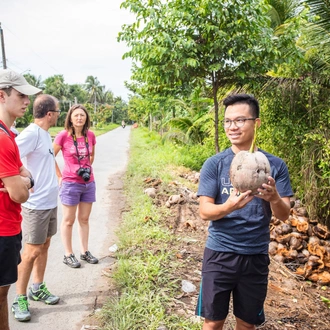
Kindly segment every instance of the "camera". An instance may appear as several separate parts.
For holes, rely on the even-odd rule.
[[[91,170],[90,168],[85,168],[81,167],[77,170],[77,174],[82,177],[82,179],[86,182],[90,180],[90,176]]]

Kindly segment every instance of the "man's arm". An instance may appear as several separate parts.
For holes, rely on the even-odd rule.
[[[290,202],[290,197],[283,197],[281,198],[277,199],[279,200],[271,201],[270,204],[271,208],[274,215],[277,219],[284,221],[288,219],[290,214],[290,207],[291,209]]]
[[[29,170],[27,170],[23,165],[20,169],[20,175],[23,177],[32,177],[32,175]]]
[[[26,202],[29,197],[29,192],[28,188],[30,187],[30,179],[27,177],[23,177],[19,175],[15,175],[15,176],[6,177],[1,179],[11,199],[12,200],[17,203],[22,203]]]
[[[200,196],[200,215],[202,219],[207,221],[210,220],[218,220],[222,218],[230,213],[234,211],[242,208],[254,198],[254,197],[250,195],[251,191],[252,190],[239,194],[235,188],[233,192],[224,204],[215,204],[215,199],[207,196]]]
[[[256,197],[263,199],[269,202],[273,215],[280,220],[284,221],[287,220],[290,214],[290,197],[281,197],[278,192],[276,186],[275,181],[272,177],[268,177],[268,182],[267,184],[263,184],[261,188],[258,189],[259,193]]]

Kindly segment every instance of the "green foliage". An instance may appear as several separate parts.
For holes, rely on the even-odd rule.
[[[178,316],[168,312],[175,297],[181,292],[181,279],[176,276],[178,268],[182,266],[173,257],[176,252],[174,237],[162,223],[164,213],[169,212],[167,208],[163,210],[155,205],[152,200],[143,193],[145,188],[144,181],[145,177],[161,178],[164,185],[174,179],[171,170],[173,162],[180,163],[181,151],[168,144],[161,144],[161,138],[158,134],[139,128],[132,130],[130,157],[125,184],[129,212],[125,212],[120,228],[117,233],[118,238],[117,265],[112,275],[116,287],[120,294],[116,297],[112,298],[102,308],[103,329],[134,330],[150,329],[156,330],[163,326],[170,330],[182,329],[191,330],[200,329],[200,324],[191,322],[188,318]]]
[[[203,144],[205,138],[209,135],[209,131],[213,123],[212,118],[212,114],[210,114],[210,105],[212,100],[204,98],[204,99],[199,97],[185,102],[181,100],[174,100],[171,102],[172,106],[176,107],[176,110],[182,114],[181,116],[169,119],[166,123],[170,128],[168,132],[163,137],[164,139],[174,141],[177,143],[190,144]]]
[[[42,81],[40,76],[38,77],[31,74],[26,74],[25,77],[29,83],[43,90],[43,93],[52,95],[58,99],[60,104],[61,113],[57,123],[58,126],[63,126],[67,112],[72,105],[77,103],[84,104],[90,112],[93,121],[98,123],[98,126],[104,126],[111,122],[120,123],[122,119],[129,120],[126,102],[120,97],[115,97],[113,93],[109,90],[105,90],[96,77],[90,76],[86,77],[86,85],[78,84],[69,85],[65,83],[63,75],[56,75],[49,77]],[[26,126],[33,121],[33,113],[32,106],[36,96],[30,96],[31,101],[24,117],[17,119],[17,126],[21,128]]]
[[[271,63],[276,61],[277,51],[272,39],[273,35],[268,15],[269,7],[264,0],[251,0],[247,2],[236,0],[227,1],[195,0],[180,1],[176,0],[166,1],[148,1],[127,0],[122,3],[122,7],[129,9],[136,17],[136,22],[122,27],[118,40],[126,43],[130,50],[123,56],[132,58],[134,63],[131,77],[134,82],[134,91],[144,97],[149,98],[155,96],[169,96],[173,98],[185,98],[196,88],[202,86],[207,87],[214,103],[215,143],[215,149],[218,150],[218,105],[217,92],[222,85],[231,84],[235,81],[244,81],[247,77],[251,79],[267,72]],[[171,124],[181,125],[181,133],[183,125],[195,126],[176,121]]]
[[[203,145],[192,145],[188,146],[180,147],[181,160],[181,164],[184,166],[196,171],[200,171],[201,168],[206,159],[213,155],[214,155],[213,141],[210,141],[211,143]]]
[[[302,155],[303,164],[302,169],[304,184],[304,188],[305,194],[304,199],[306,203],[309,214],[312,218],[320,218],[322,223],[326,224],[330,229],[330,145],[329,141],[330,135],[330,131],[328,127],[330,122],[329,118],[326,125],[320,123],[319,128],[316,128],[315,131],[307,133],[304,140],[304,151]]]

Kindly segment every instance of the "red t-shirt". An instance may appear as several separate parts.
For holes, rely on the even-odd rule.
[[[12,176],[19,175],[22,164],[17,145],[14,139],[15,134],[10,131],[2,121],[0,121],[1,124],[7,128],[7,130],[10,134],[10,136],[0,128],[0,188],[4,187],[1,178]],[[21,224],[22,220],[21,211],[21,204],[15,202],[11,200],[8,193],[0,191],[0,236],[13,236],[19,234],[21,231]]]

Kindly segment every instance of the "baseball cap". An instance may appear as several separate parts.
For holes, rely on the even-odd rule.
[[[41,92],[42,90],[31,85],[27,82],[23,75],[17,73],[9,69],[0,69],[0,89],[2,89],[11,87],[18,91],[19,92],[25,95],[33,95]]]

